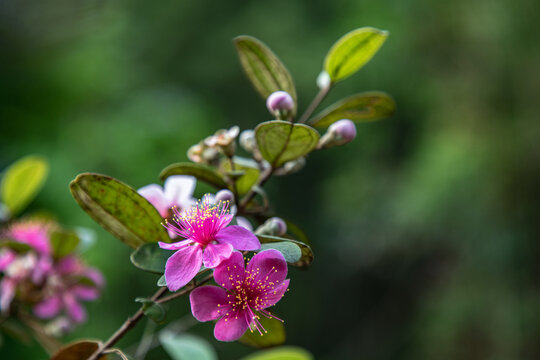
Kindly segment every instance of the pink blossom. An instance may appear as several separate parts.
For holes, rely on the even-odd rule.
[[[174,224],[166,221],[164,226],[170,231],[186,239],[172,244],[160,242],[159,246],[164,249],[177,251],[167,260],[165,271],[165,278],[168,287],[171,291],[175,291],[187,284],[198,272],[203,264],[207,268],[214,268],[231,255],[233,249],[244,250],[256,250],[260,248],[260,242],[252,232],[241,226],[236,225],[228,226],[234,216],[229,213],[229,202],[214,202],[212,197],[207,195],[199,202],[190,208],[180,211],[173,207],[174,216],[173,218]]]
[[[198,320],[204,322],[218,319],[214,331],[215,338],[222,341],[233,341],[239,339],[248,328],[252,331],[257,330],[261,335],[266,332],[259,320],[261,314],[266,317],[280,320],[265,309],[277,303],[288,289],[289,279],[285,279],[287,272],[287,265],[283,256],[279,251],[271,249],[256,254],[245,268],[242,253],[234,252],[230,258],[219,265],[214,272],[214,279],[222,288],[215,286],[204,286],[191,291],[190,300],[193,316]]]
[[[8,239],[12,239],[20,243],[26,244],[30,246],[39,253],[42,254],[50,255],[51,249],[49,238],[49,232],[51,227],[48,223],[34,220],[29,220],[13,223],[2,235]]]
[[[43,318],[51,318],[57,316],[63,309],[73,323],[81,323],[85,321],[86,317],[86,312],[80,302],[94,300],[99,296],[100,290],[104,282],[102,275],[98,270],[88,267],[82,263],[80,259],[74,256],[67,256],[60,260],[52,270],[43,289],[44,297],[42,301],[34,306],[33,310],[36,316]],[[81,278],[89,278],[94,284],[94,286],[80,283]]]
[[[166,180],[163,188],[156,184],[151,184],[143,187],[138,190],[139,194],[147,199],[158,211],[163,218],[167,218],[169,215],[169,209],[175,206],[180,209],[189,208],[195,203],[195,199],[192,197],[196,182],[195,178],[189,176],[178,175],[174,176],[171,176]]]

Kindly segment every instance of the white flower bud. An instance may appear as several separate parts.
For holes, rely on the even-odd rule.
[[[234,195],[230,190],[224,189],[219,191],[218,191],[215,196],[215,200],[216,202],[220,201],[225,202],[234,203],[235,196]]]
[[[323,70],[318,76],[316,81],[317,85],[320,89],[327,88],[329,87],[331,83],[331,79],[329,75],[326,71]]]

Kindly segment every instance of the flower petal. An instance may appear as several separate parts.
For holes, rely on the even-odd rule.
[[[160,185],[154,184],[150,184],[139,189],[138,193],[142,196],[156,208],[162,217],[167,217],[170,205]]]
[[[99,296],[99,291],[97,288],[89,286],[77,285],[71,289],[71,290],[74,295],[79,299],[88,301],[97,299]]]
[[[228,243],[219,243],[217,244],[208,244],[206,248],[204,249],[203,254],[203,265],[207,268],[214,268],[220,264],[224,260],[228,259],[231,255],[233,251],[233,246]]]
[[[200,269],[202,264],[202,249],[196,245],[194,246],[189,246],[175,252],[167,261],[165,269],[165,275],[166,283],[170,291],[176,291],[187,284],[187,283],[193,279]]]
[[[231,244],[235,249],[240,250],[256,250],[260,249],[260,243],[258,239],[252,232],[245,228],[241,226],[236,225],[232,225],[225,228],[219,231],[216,236],[216,240],[220,242],[226,242]]]
[[[238,216],[237,215],[236,220],[238,225],[252,232],[253,231],[253,227],[249,220],[244,217]]]
[[[13,299],[15,295],[16,281],[11,278],[4,277],[0,282],[0,310],[3,312],[7,312]]]
[[[239,312],[228,317],[224,317],[217,322],[214,331],[214,335],[217,340],[228,342],[237,340],[244,334],[248,327],[244,312]]]
[[[183,248],[184,248],[191,243],[193,243],[193,241],[189,239],[181,241],[178,242],[172,243],[170,243],[158,242],[159,247],[166,250],[179,250]]]
[[[86,319],[86,312],[82,305],[77,301],[73,295],[68,293],[69,294],[65,294],[63,298],[67,314],[77,323],[83,323]]]
[[[275,305],[283,296],[287,290],[290,280],[286,279],[278,286],[273,289],[273,290],[266,293],[263,296],[264,307],[262,307],[262,309]]]
[[[237,282],[243,282],[245,274],[244,262],[243,255],[239,252],[233,252],[230,257],[226,260],[222,261],[219,266],[215,268],[214,273],[214,279],[217,284],[227,289],[232,289]]]
[[[217,319],[229,311],[231,307],[228,303],[227,294],[225,290],[216,286],[204,286],[194,289],[190,294],[190,299],[192,314],[197,320],[203,322]]]
[[[254,275],[254,282],[262,281],[264,283],[273,282],[275,287],[279,286],[285,278],[287,274],[287,264],[282,254],[278,251],[273,249],[268,249],[260,252],[253,257],[247,267],[247,271]]]
[[[101,272],[95,268],[90,267],[85,270],[84,275],[93,281],[94,283],[97,287],[101,287],[105,284],[105,280]]]
[[[190,207],[196,202],[192,197],[196,184],[196,180],[193,176],[178,175],[167,177],[164,186],[164,196],[169,205],[176,205],[182,208]]]
[[[13,251],[9,249],[4,249],[4,250],[0,252],[0,271],[2,271],[6,269],[9,264],[16,258],[16,253]]]
[[[41,318],[50,318],[56,316],[60,312],[62,304],[61,298],[57,294],[47,298],[37,304],[33,307],[33,311],[35,315]]]

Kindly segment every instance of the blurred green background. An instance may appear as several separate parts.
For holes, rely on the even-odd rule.
[[[255,36],[267,43],[289,67],[297,85],[302,110],[316,93],[315,81],[327,50],[345,32],[364,25],[390,30],[390,37],[374,59],[356,75],[335,87],[325,105],[352,93],[367,90],[383,90],[393,95],[399,107],[395,117],[378,122],[359,125],[357,141],[344,147],[312,154],[304,171],[293,176],[271,180],[267,187],[272,195],[276,212],[302,225],[311,238],[316,258],[310,271],[291,270],[291,290],[276,309],[287,322],[288,343],[305,347],[319,359],[540,359],[540,297],[539,194],[540,168],[538,108],[540,63],[540,5],[538,1],[459,0],[448,2],[422,0],[398,1],[197,1],[28,1],[0,0],[0,169],[26,154],[38,153],[50,158],[52,174],[31,209],[50,209],[65,225],[92,227],[99,238],[85,258],[105,273],[108,283],[101,299],[87,306],[91,319],[65,340],[86,337],[106,339],[137,306],[131,299],[153,293],[156,277],[136,270],[129,264],[129,249],[97,226],[77,205],[68,191],[68,182],[83,171],[106,173],[136,187],[159,181],[157,173],[169,163],[185,160],[187,148],[215,130],[237,124],[244,130],[270,118],[264,104],[243,74],[230,39],[243,33]],[[6,338],[0,353],[1,359],[39,359],[47,357],[37,345],[28,347]],[[222,359],[236,359],[252,350],[240,345],[212,341]],[[169,318],[190,317],[186,300],[171,303]],[[142,324],[119,344],[124,349],[136,343],[143,329]],[[212,324],[197,324],[192,330],[211,339]],[[149,352],[148,359],[167,359],[161,348]]]

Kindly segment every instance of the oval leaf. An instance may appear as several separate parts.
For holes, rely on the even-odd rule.
[[[282,322],[273,318],[269,318],[261,316],[259,320],[263,327],[267,332],[262,335],[256,330],[252,331],[249,330],[238,340],[239,342],[249,346],[259,348],[263,348],[275,346],[280,345],[286,340],[285,328]]]
[[[212,168],[208,166],[200,164],[194,163],[183,162],[179,163],[172,164],[167,167],[161,171],[160,175],[160,179],[164,180],[170,176],[175,175],[190,175],[196,177],[197,179],[215,187],[217,189],[228,189],[228,186],[224,178]]]
[[[155,243],[148,243],[140,246],[131,254],[130,259],[133,264],[140,269],[150,272],[158,274],[163,274],[165,270],[165,265],[168,259],[174,252],[167,250],[162,249]]]
[[[240,360],[312,360],[315,358],[307,351],[299,347],[288,346],[284,346],[274,349],[261,351],[251,354],[245,357]]]
[[[11,215],[15,215],[25,208],[31,200],[35,197],[45,181],[48,171],[48,164],[45,158],[32,155],[23,158],[15,162],[7,169],[0,185],[0,192],[1,200],[7,207],[10,211]]]
[[[372,121],[384,118],[393,114],[396,106],[394,101],[387,93],[372,91],[353,95],[342,100],[330,106],[315,117],[309,122],[311,126],[318,127],[327,127],[338,120],[345,119],[349,119],[355,122]]]
[[[309,266],[312,263],[314,256],[310,246],[300,241],[292,239],[281,237],[266,235],[256,235],[261,243],[261,247],[264,244],[272,244],[277,243],[288,242],[292,243],[296,245],[300,248],[301,252],[301,257],[296,261],[290,263],[291,265],[301,267]],[[280,249],[276,249],[280,251]]]
[[[269,162],[275,168],[279,167],[288,161],[293,160],[306,155],[316,147],[320,137],[319,133],[311,127],[303,124],[294,124],[290,122],[278,120],[274,120],[261,123],[255,128],[255,135],[259,149],[263,158]]]
[[[364,27],[352,31],[346,34],[342,37],[332,46],[325,59],[324,69],[328,74],[332,82],[338,82],[348,77],[357,71],[370,60],[382,45],[388,36],[389,32],[369,27]]]
[[[300,247],[296,244],[292,242],[288,241],[280,241],[274,242],[269,243],[261,244],[261,247],[259,251],[261,251],[269,249],[273,249],[277,250],[282,253],[285,259],[288,263],[295,263],[301,259],[302,253]]]
[[[250,159],[235,156],[233,159],[237,172],[242,170],[242,174],[236,179],[236,185],[238,193],[241,196],[246,194],[255,184],[259,178],[260,174],[259,168],[256,162]],[[223,160],[220,166],[221,170],[226,173],[231,174],[231,165],[229,159],[223,159]]]
[[[292,78],[290,74],[283,64],[271,50],[264,44],[256,38],[248,36],[240,36],[234,39],[234,43],[243,68],[248,77],[261,96],[265,99],[271,94],[276,91],[285,91],[291,95],[296,102],[296,90]]]
[[[67,345],[61,349],[52,356],[50,360],[79,360],[88,358],[98,349],[101,344],[100,342],[95,341],[83,340],[85,341],[80,341]],[[108,358],[106,355],[102,355],[98,360],[105,360]]]
[[[218,358],[216,353],[212,346],[205,340],[196,336],[188,334],[175,334],[170,331],[164,330],[159,335],[159,339],[163,347],[173,360],[217,360]]]
[[[59,259],[73,252],[78,245],[80,240],[76,233],[72,231],[56,231],[51,234],[50,239],[52,250],[53,256],[58,259]]]
[[[144,243],[161,241],[170,242],[167,232],[161,224],[162,219],[157,210],[135,190],[122,182],[107,176],[96,174],[87,173],[78,175],[70,184],[71,193],[80,206],[101,226],[129,246],[136,248]]]

